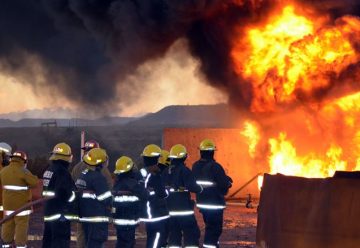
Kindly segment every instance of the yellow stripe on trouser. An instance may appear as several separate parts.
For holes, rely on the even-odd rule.
[[[15,244],[18,246],[25,246],[27,242],[27,236],[30,216],[28,215],[26,216],[16,216],[2,225],[1,236],[2,239],[4,243],[11,243],[15,238]]]

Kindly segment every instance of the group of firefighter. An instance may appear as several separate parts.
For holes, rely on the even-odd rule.
[[[70,170],[73,156],[70,145],[61,142],[53,148],[49,160],[49,165],[43,175],[44,227],[42,248],[70,247],[71,231],[71,222],[76,221],[77,247],[102,248],[108,237],[109,222],[115,226],[117,235],[116,248],[135,247],[135,231],[141,221],[145,223],[147,237],[146,248],[171,247],[199,247],[200,231],[194,212],[195,204],[202,214],[205,225],[203,247],[210,248],[219,247],[219,239],[222,232],[223,214],[225,207],[225,196],[232,184],[231,178],[227,176],[221,165],[214,160],[215,145],[212,140],[204,139],[199,146],[200,158],[190,169],[185,165],[187,154],[186,147],[180,144],[174,145],[170,151],[162,150],[159,146],[152,144],[146,146],[141,155],[143,159],[143,168],[139,170],[130,157],[122,156],[117,161],[112,175],[108,169],[109,157],[96,141],[87,141],[83,147],[84,153],[81,161]],[[5,143],[0,143],[0,162],[2,167],[0,173],[0,182],[2,186],[2,209],[5,218],[11,214],[16,215],[3,223],[1,230],[2,247],[26,247],[30,216],[32,208],[24,209],[32,199],[31,189],[38,185],[38,178],[27,169],[27,154],[22,151],[11,152],[11,147]],[[192,198],[190,193],[196,193],[196,203]]]

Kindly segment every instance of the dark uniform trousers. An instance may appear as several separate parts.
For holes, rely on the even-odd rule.
[[[169,222],[170,231],[169,236],[169,246],[173,246],[182,247],[182,237],[184,237],[184,246],[194,246],[198,247],[199,245],[200,231],[196,220],[194,215],[187,215],[185,216],[171,216]]]
[[[167,219],[163,220],[162,220],[154,222],[147,222],[146,224],[147,240],[146,244],[146,248],[157,248],[166,247],[167,240],[165,239],[167,238],[165,234],[167,233]]]
[[[85,247],[90,248],[100,248],[104,247],[103,244],[107,241],[108,235],[108,223],[106,222],[97,223],[91,222],[83,222],[82,224],[85,236]]]
[[[70,221],[66,220],[58,220],[54,221],[46,221],[44,224],[44,231],[42,247],[45,248],[69,248],[70,246],[70,240],[71,230]]]
[[[219,239],[221,235],[222,231],[223,221],[223,210],[209,210],[201,209],[201,211],[205,225],[204,245],[210,245],[214,246],[219,247]]]
[[[116,225],[117,239],[116,248],[133,248],[135,245],[135,235],[136,225],[130,226],[124,226]]]

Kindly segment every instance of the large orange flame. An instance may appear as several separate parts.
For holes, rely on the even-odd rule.
[[[259,129],[255,122],[247,121],[245,121],[244,124],[244,128],[242,132],[241,133],[247,140],[248,145],[249,147],[248,151],[251,158],[254,158],[256,151],[256,147],[260,139],[260,136]]]
[[[348,91],[347,95],[342,92],[340,96],[329,98],[321,102],[316,102],[316,92],[330,88],[335,80],[340,80],[340,75],[352,65],[360,62],[360,50],[356,40],[360,40],[360,19],[352,16],[344,16],[329,24],[327,17],[316,17],[296,12],[296,6],[292,4],[283,7],[274,12],[265,22],[245,28],[239,28],[239,35],[235,35],[231,56],[235,71],[239,77],[251,83],[252,89],[251,111],[259,113],[270,112],[275,116],[271,122],[264,124],[259,115],[258,122],[252,121],[244,121],[244,130],[240,133],[246,137],[249,148],[249,156],[258,160],[257,155],[260,146],[265,144],[268,151],[266,158],[269,168],[269,174],[281,173],[287,175],[307,177],[330,177],[338,170],[360,170],[360,113],[360,92]],[[293,110],[296,114],[284,113],[289,117],[282,117],[282,113],[276,115],[279,106],[294,105],[302,100],[306,105]],[[258,177],[259,189],[262,183],[262,177]],[[264,153],[258,155],[264,158]]]
[[[334,172],[338,170],[345,170],[348,162],[341,160],[342,150],[339,146],[333,145],[329,148],[324,156],[313,153],[308,154],[304,157],[298,156],[295,148],[290,141],[286,140],[286,134],[281,133],[277,139],[273,138],[269,140],[271,150],[271,154],[269,158],[270,166],[270,173],[272,174],[281,173],[287,175],[293,175],[305,177],[329,177],[333,176]]]
[[[232,54],[235,71],[243,78],[252,83],[253,93],[252,110],[258,112],[275,110],[276,105],[290,103],[297,100],[299,93],[303,96],[311,95],[313,91],[329,86],[333,78],[338,76],[340,72],[360,59],[351,41],[355,37],[360,37],[360,20],[355,17],[346,16],[337,20],[333,26],[322,26],[320,22],[324,22],[324,18],[314,21],[295,12],[295,6],[290,5],[282,8],[279,15],[276,11],[274,17],[269,19],[267,24],[246,29],[244,38],[240,36],[235,38]]]

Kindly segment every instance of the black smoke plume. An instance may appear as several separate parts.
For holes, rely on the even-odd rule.
[[[126,77],[134,73],[139,66],[150,59],[161,57],[176,40],[184,37],[188,39],[192,55],[200,59],[201,69],[211,84],[229,93],[232,100],[244,106],[249,102],[249,86],[235,87],[239,80],[232,71],[229,56],[230,47],[229,36],[235,23],[247,22],[258,18],[271,8],[274,1],[266,0],[0,0],[0,73],[20,78],[22,82],[31,85],[35,90],[44,87],[54,88],[64,96],[81,106],[101,106],[111,108],[111,103],[124,100],[117,98],[116,90],[117,83],[124,83]],[[340,4],[336,1],[308,1],[315,6],[325,6],[331,15],[357,14],[360,5],[348,0]]]

